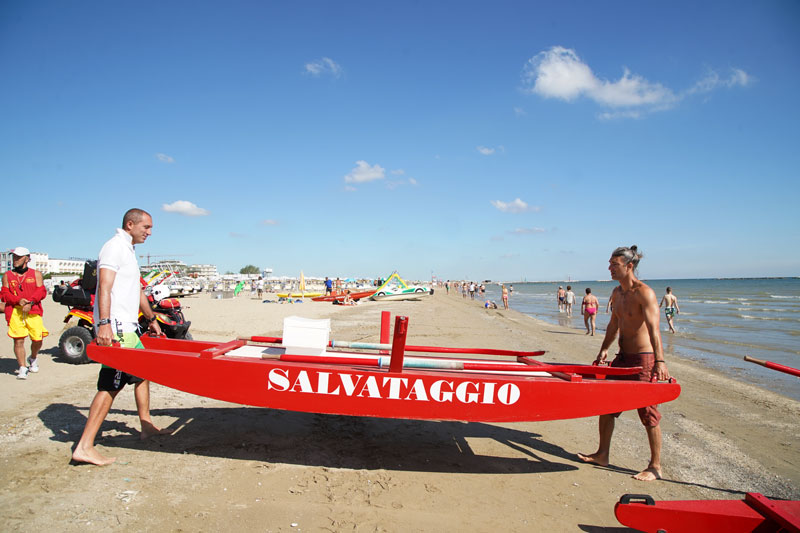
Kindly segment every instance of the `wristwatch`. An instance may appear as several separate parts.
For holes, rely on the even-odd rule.
[[[100,320],[99,319],[98,324],[99,326],[108,325],[111,323],[110,318],[105,318]]]

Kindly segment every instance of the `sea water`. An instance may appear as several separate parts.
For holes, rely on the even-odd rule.
[[[668,285],[677,298],[680,312],[673,320],[676,330],[675,334],[670,333],[662,308],[660,312],[661,339],[666,353],[674,353],[721,371],[739,380],[759,385],[800,401],[800,378],[742,361],[745,355],[800,369],[800,278],[772,278],[767,279],[710,279],[644,280],[655,292],[660,303]],[[602,339],[610,316],[605,311],[609,296],[618,283],[614,281],[571,281],[558,283],[513,283],[513,292],[509,302],[511,308],[547,322],[586,331],[579,306],[588,286],[600,302],[596,335]],[[568,283],[576,296],[572,317],[558,311],[556,294],[559,284],[566,289]],[[495,300],[502,309],[499,285],[487,284],[486,299]],[[594,359],[596,353],[575,353],[575,362],[586,362]],[[608,351],[612,357],[617,349],[616,341]]]

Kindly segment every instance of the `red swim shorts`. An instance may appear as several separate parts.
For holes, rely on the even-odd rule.
[[[633,354],[618,353],[616,357],[610,366],[627,368],[641,366],[642,370],[637,374],[632,375],[610,376],[607,378],[610,379],[640,381],[649,382],[652,375],[654,364],[654,353],[650,352],[645,352],[641,353]],[[662,415],[658,412],[657,404],[637,409],[640,420],[645,427],[654,427],[658,425]],[[615,413],[611,416],[619,417],[620,413]]]

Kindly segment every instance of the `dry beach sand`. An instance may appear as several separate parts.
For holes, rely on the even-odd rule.
[[[658,499],[740,498],[747,491],[800,500],[800,403],[708,371],[667,353],[670,371],[684,387],[680,399],[662,406],[664,481],[641,483],[629,477],[646,466],[649,455],[645,433],[634,412],[623,414],[617,425],[609,469],[578,463],[575,452],[594,452],[597,442],[597,418],[535,423],[494,424],[373,419],[288,412],[228,404],[152,385],[152,411],[155,422],[176,432],[141,442],[132,391],[129,387],[119,395],[97,441],[101,453],[117,457],[117,463],[107,467],[69,465],[71,450],[80,436],[95,388],[98,365],[73,366],[57,360],[57,343],[66,309],[48,300],[44,319],[51,332],[40,358],[41,371],[25,381],[16,381],[10,339],[3,342],[0,376],[4,399],[2,403],[0,497],[3,531],[365,531],[624,531],[613,516],[614,504],[623,493],[648,493]],[[331,317],[333,339],[378,342],[380,310],[409,316],[409,343],[420,344],[548,350],[543,360],[590,363],[594,358],[603,337],[585,337],[581,331],[546,324],[513,311],[485,310],[480,303],[440,292],[420,302],[366,303],[352,308],[312,302],[292,305],[265,304],[244,295],[234,300],[213,300],[206,294],[183,299],[195,339],[228,340],[241,335],[281,335],[283,316]]]

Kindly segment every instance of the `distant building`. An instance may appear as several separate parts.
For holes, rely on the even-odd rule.
[[[219,274],[216,265],[208,264],[195,264],[187,266],[187,270],[188,274],[198,277],[209,278],[214,278],[219,276]]]
[[[84,270],[84,266],[86,259],[74,258],[68,259],[49,259],[49,273],[54,275],[65,274],[82,274]]]

